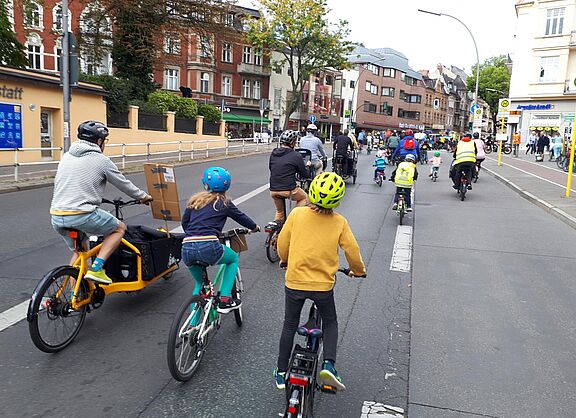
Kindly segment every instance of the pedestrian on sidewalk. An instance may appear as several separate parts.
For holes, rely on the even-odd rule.
[[[556,161],[560,156],[562,148],[562,138],[558,132],[556,132],[551,139],[551,160]]]
[[[519,153],[519,147],[521,143],[521,137],[520,132],[516,131],[513,135],[513,142],[514,156],[517,157],[518,157]]]
[[[537,146],[537,153],[543,155],[545,149],[550,147],[550,140],[548,136],[543,132],[539,132],[539,136],[538,138],[536,148]]]
[[[529,153],[534,154],[536,150],[536,142],[538,138],[537,133],[535,132],[531,132],[528,139],[526,153],[527,154]]]

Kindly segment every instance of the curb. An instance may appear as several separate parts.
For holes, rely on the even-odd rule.
[[[482,169],[487,171],[491,175],[511,189],[515,191],[527,200],[543,209],[572,228],[576,229],[576,218],[562,210],[543,200],[531,193],[523,189],[519,186],[488,168],[482,166]]]
[[[49,187],[53,185],[54,176],[39,179],[31,177],[30,180],[25,180],[21,182],[22,184],[12,184],[4,186],[0,185],[0,195],[3,194]],[[243,157],[263,154],[271,150],[264,150],[262,151],[237,154],[233,154],[226,156],[218,156],[179,162],[177,161],[166,161],[165,164],[172,164],[177,167],[204,163],[210,161],[226,160]],[[126,175],[139,173],[143,172],[143,167],[133,166],[120,171]],[[25,184],[28,181],[36,181],[30,184]]]

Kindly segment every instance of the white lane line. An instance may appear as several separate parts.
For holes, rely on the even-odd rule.
[[[411,268],[412,244],[412,234],[413,230],[412,226],[404,225],[398,225],[393,251],[390,267],[390,271],[409,272]]]
[[[25,301],[5,311],[0,313],[0,332],[26,318],[29,301]],[[235,205],[239,205],[243,203],[268,189],[270,184],[268,183],[234,200],[233,201]],[[182,233],[183,231],[181,225],[171,230],[171,232]]]
[[[565,172],[557,168],[552,167],[535,162],[522,159],[513,159],[513,157],[510,157],[506,156],[506,158],[510,158],[513,161],[519,161],[531,164],[539,167],[548,169],[563,174],[568,174]],[[492,160],[497,161],[497,159],[494,159],[490,157],[487,157]]]
[[[25,301],[1,313],[0,314],[0,332],[13,325],[25,318],[28,309],[29,301]]]
[[[404,418],[404,409],[402,408],[392,406],[381,403],[370,401],[363,401],[362,412],[360,418]]]

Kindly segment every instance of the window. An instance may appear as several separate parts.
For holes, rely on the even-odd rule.
[[[41,46],[37,45],[28,45],[28,67],[32,69],[36,69],[40,70],[42,69],[42,65],[41,60],[42,62]]]
[[[354,88],[353,89],[355,88],[355,84],[356,84],[354,80],[351,80],[350,83],[350,88]]]
[[[557,82],[559,77],[559,56],[554,56],[550,57],[541,57],[541,65],[539,77],[539,82],[543,83],[548,82]]]
[[[254,54],[254,64],[258,66],[261,66],[262,64],[262,50],[260,49],[255,49]]]
[[[203,93],[209,93],[209,79],[210,81],[209,73],[205,72],[203,72],[201,73],[200,82],[200,91]]]
[[[181,44],[180,39],[177,34],[170,34],[165,36],[164,41],[164,52],[168,54],[179,55],[181,52]]]
[[[410,95],[409,98],[409,103],[421,103],[421,100],[422,96],[420,95]]]
[[[282,104],[282,90],[280,89],[274,89],[274,110],[279,112],[281,110]]]
[[[251,83],[250,80],[244,79],[242,82],[242,97],[246,98],[250,98],[251,96],[250,91],[250,87]]]
[[[401,109],[399,109],[398,112],[398,117],[408,119],[419,120],[420,116],[420,112],[414,111],[408,111]]]
[[[204,35],[200,35],[198,39],[199,49],[199,53],[200,57],[207,58],[211,57],[212,53],[212,47],[211,42],[209,37]]]
[[[367,91],[371,91],[371,87],[372,85],[370,81],[366,81],[365,90]]]
[[[374,85],[371,85],[371,93],[377,95],[378,93],[378,86]]]
[[[261,82],[257,80],[253,82],[253,98],[256,99],[260,99],[261,97]]]
[[[375,75],[379,75],[379,67],[373,64],[369,63],[368,63],[364,65],[365,68],[370,71]]]
[[[242,62],[245,63],[250,64],[251,62],[251,51],[253,49],[249,46],[244,46],[243,49],[243,58]]]
[[[224,18],[224,24],[227,26],[232,27],[234,24],[234,13],[227,13]]]
[[[409,85],[413,86],[417,84],[417,79],[414,78],[406,75],[403,72],[402,74],[402,78],[404,82],[408,85]]]
[[[389,116],[393,116],[393,107],[388,105],[389,104],[385,103],[380,106],[380,112],[382,115]]]
[[[377,111],[377,105],[372,103],[366,102],[364,102],[364,111],[370,113],[376,113]]]
[[[406,101],[406,102],[408,101],[408,97],[409,97],[404,90],[400,90],[400,94],[399,96],[400,100]]]
[[[548,9],[547,12],[546,28],[545,35],[558,35],[562,34],[563,30],[564,16],[565,12],[565,8],[555,8],[553,9]]]
[[[383,68],[383,76],[386,77],[395,78],[395,69],[389,68]]]
[[[393,97],[395,96],[395,90],[394,88],[386,87],[382,87],[381,92],[381,94],[382,96]]]
[[[232,86],[232,78],[228,76],[223,76],[222,79],[222,94],[226,96],[231,96]]]
[[[54,55],[56,64],[56,69],[59,73],[61,70],[61,62],[60,58],[62,53],[62,49],[59,47],[55,47],[54,51]]]
[[[224,42],[222,45],[222,61],[225,62],[231,63],[232,61],[232,47],[230,43]]]
[[[36,3],[30,5],[29,13],[25,17],[25,26],[32,28],[43,29],[43,10],[42,6]]]
[[[58,32],[62,32],[63,28],[63,11],[62,4],[57,4],[53,9],[52,11],[53,15],[53,29]],[[72,17],[70,11],[68,11],[68,24],[70,28],[70,22],[72,21]]]
[[[178,90],[179,88],[179,69],[170,68],[166,68],[164,71],[164,88],[168,90]]]

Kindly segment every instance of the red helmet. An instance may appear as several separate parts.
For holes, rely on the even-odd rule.
[[[405,132],[405,136],[413,136],[413,131],[411,129],[407,129]]]

